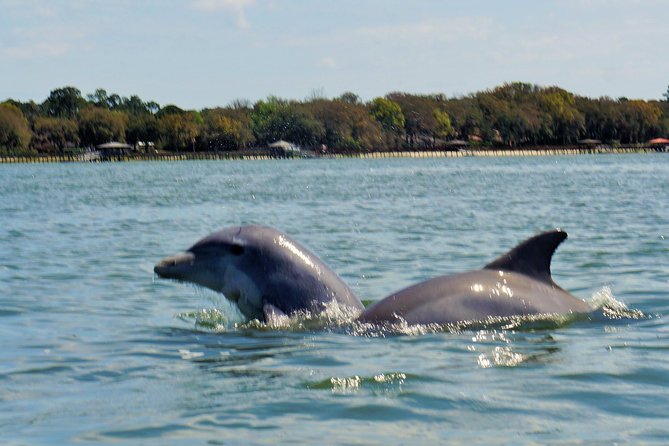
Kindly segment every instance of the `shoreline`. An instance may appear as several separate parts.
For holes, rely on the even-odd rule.
[[[89,153],[77,155],[32,155],[0,156],[0,164],[45,163],[77,163],[110,162],[157,161],[221,160],[259,160],[282,159],[343,159],[347,158],[372,159],[395,158],[451,158],[474,157],[516,157],[549,156],[590,155],[654,153],[669,153],[669,147],[640,146],[611,148],[607,147],[555,147],[509,148],[462,149],[456,151],[432,150],[408,151],[378,151],[359,153],[338,153],[316,154],[304,150],[301,155],[291,156],[278,156],[263,150],[255,151],[231,152],[191,152],[156,154],[127,154],[104,157],[98,156],[93,156]]]

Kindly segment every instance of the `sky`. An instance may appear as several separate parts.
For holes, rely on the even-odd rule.
[[[420,94],[442,93],[449,97],[465,95],[515,81],[561,87],[583,96],[644,99],[661,99],[669,84],[669,0],[217,0],[0,0],[0,99],[43,102],[53,89],[73,85],[85,96],[99,88],[124,96],[138,95],[141,99],[191,109],[224,106],[239,98],[254,102],[270,95],[299,100],[315,96],[334,98],[350,90],[366,100],[397,91]]]

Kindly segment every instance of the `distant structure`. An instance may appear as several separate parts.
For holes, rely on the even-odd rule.
[[[155,146],[154,142],[150,141],[138,141],[135,145],[135,150],[146,153],[155,153]]]
[[[133,150],[133,146],[123,143],[114,141],[98,145],[96,148],[100,155],[101,159],[110,159],[116,157],[121,157],[128,154],[129,152]]]
[[[290,157],[294,156],[299,155],[301,150],[296,144],[282,140],[279,140],[268,145],[270,153],[270,155],[280,157]]]
[[[444,144],[447,149],[452,150],[459,150],[460,148],[464,148],[468,146],[469,146],[469,142],[463,140],[457,139],[453,139],[455,140],[450,140],[448,141]]]

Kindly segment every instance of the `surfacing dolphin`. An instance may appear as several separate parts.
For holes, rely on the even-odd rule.
[[[467,321],[483,321],[491,317],[506,317],[541,314],[558,314],[587,313],[593,311],[589,305],[561,288],[552,280],[550,268],[551,259],[559,244],[567,238],[567,234],[559,229],[539,234],[525,241],[487,265],[483,269],[459,274],[438,277],[419,283],[389,295],[366,309],[358,319],[363,322],[378,323],[405,321],[409,324],[443,324]]]
[[[185,252],[163,259],[155,265],[154,272],[160,277],[195,283],[222,293],[225,297],[234,302],[247,318],[269,321],[284,315],[291,315],[299,311],[321,312],[327,304],[334,301],[359,313],[365,308],[349,287],[313,253],[287,235],[273,228],[255,225],[228,228],[211,234],[197,242]]]

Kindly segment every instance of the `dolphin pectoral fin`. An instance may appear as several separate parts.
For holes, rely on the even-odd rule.
[[[284,326],[288,325],[289,317],[282,311],[275,306],[266,302],[263,306],[263,313],[265,320],[267,324],[273,327],[277,327]]]
[[[559,229],[546,232],[539,234],[524,241],[509,251],[485,266],[484,269],[496,270],[500,270],[520,273],[550,285],[556,285],[552,280],[550,268],[552,256],[557,248],[567,237],[567,233]]]

